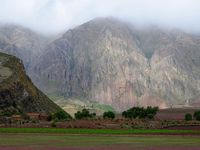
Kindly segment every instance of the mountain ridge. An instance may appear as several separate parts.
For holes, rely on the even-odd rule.
[[[44,47],[35,55],[30,54],[29,58],[27,54],[21,54],[23,47],[25,51],[37,49],[35,46],[27,48],[26,43],[22,44],[22,48],[18,46],[18,42],[15,44],[9,44],[10,40],[6,40],[0,37],[0,49],[7,47],[6,52],[11,51],[10,53],[20,57],[25,62],[26,70],[33,81],[42,91],[49,95],[55,94],[63,96],[67,99],[77,99],[84,101],[98,102],[102,104],[110,105],[119,111],[124,110],[132,106],[137,106],[158,105],[162,108],[169,107],[184,107],[188,101],[190,106],[194,106],[194,103],[199,103],[200,95],[200,36],[186,33],[180,30],[163,28],[155,26],[138,27],[114,18],[97,18],[67,31],[60,37],[50,42],[44,43]],[[28,36],[23,36],[30,41]],[[31,57],[32,61],[26,61]],[[20,34],[16,39],[21,38]],[[35,43],[37,46],[37,39]]]
[[[38,86],[47,93],[55,92],[63,95],[67,98],[74,97],[81,97],[113,106],[118,110],[122,110],[135,105],[140,105],[144,106],[151,105],[158,105],[162,108],[167,107],[171,107],[171,105],[184,105],[187,100],[193,101],[199,96],[199,87],[197,83],[199,82],[199,44],[200,38],[180,31],[156,29],[138,29],[117,20],[109,19],[97,19],[84,24],[68,31],[59,39],[51,43],[47,46],[46,53],[39,58],[33,70],[35,71],[33,79]],[[195,56],[197,58],[192,61]]]

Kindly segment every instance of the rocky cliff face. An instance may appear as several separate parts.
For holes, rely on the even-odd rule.
[[[47,93],[52,93],[56,92],[61,94],[68,98],[75,97],[103,103],[111,105],[118,110],[123,110],[129,107],[137,105],[147,106],[148,105],[159,105],[161,108],[180,105],[191,105],[199,98],[200,86],[200,37],[187,34],[181,31],[175,30],[164,30],[154,27],[138,29],[114,19],[96,19],[66,32],[61,38],[51,43],[47,48],[45,52],[36,62],[30,73],[33,80],[41,89]]]
[[[0,54],[0,114],[5,112],[13,114],[18,113],[34,112],[51,113],[52,113],[57,111],[61,109],[55,104],[45,95],[35,87],[28,76],[26,76],[24,68],[22,62],[17,58],[13,56],[1,53]]]

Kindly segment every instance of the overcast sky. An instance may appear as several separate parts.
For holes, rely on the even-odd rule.
[[[150,24],[161,25],[163,26],[179,28],[189,32],[200,32],[200,0],[0,0],[0,23],[13,23],[22,25],[44,33],[57,33],[83,23],[97,17],[101,17],[112,16],[124,19],[138,25]]]

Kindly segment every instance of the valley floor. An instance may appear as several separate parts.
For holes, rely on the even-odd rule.
[[[199,136],[184,136],[176,135],[178,136],[162,135],[105,135],[80,135],[58,134],[51,134],[47,133],[43,134],[35,133],[36,134],[30,133],[19,133],[15,134],[11,133],[0,133],[0,150],[36,150],[34,149],[41,150],[170,150],[200,150],[200,140]]]

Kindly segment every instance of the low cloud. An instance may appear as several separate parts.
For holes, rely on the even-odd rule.
[[[81,24],[94,18],[99,17],[104,17],[111,16],[119,18],[130,22],[139,25],[146,25],[150,24],[159,25],[167,27],[178,28],[182,29],[188,32],[200,33],[200,0],[0,0],[0,23],[10,23],[19,24],[30,28],[39,32],[45,33],[49,33],[54,34]]]

